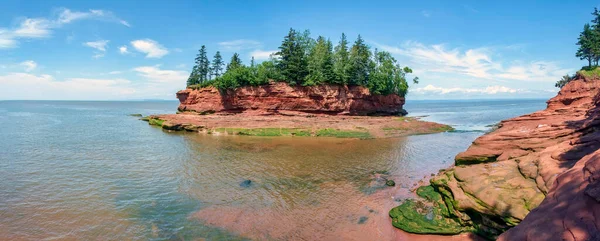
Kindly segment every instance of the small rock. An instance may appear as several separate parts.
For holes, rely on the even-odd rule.
[[[365,216],[361,216],[358,221],[358,224],[364,224],[368,219],[369,218]]]
[[[245,180],[240,183],[240,187],[247,188],[251,186],[252,185],[252,181],[248,179],[249,180]]]
[[[387,186],[395,186],[395,181],[391,180],[387,180],[386,183]]]
[[[129,116],[136,117],[143,117],[143,115],[138,113],[134,114],[129,114]]]

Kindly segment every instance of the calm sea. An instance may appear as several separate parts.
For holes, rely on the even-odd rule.
[[[414,116],[423,116],[428,120],[452,125],[460,131],[393,139],[357,140],[294,137],[278,138],[207,136],[189,133],[169,133],[128,115],[135,113],[143,114],[174,113],[178,103],[172,101],[152,102],[18,101],[0,101],[0,236],[0,240],[233,240],[239,239],[278,240],[385,240],[394,235],[386,212],[409,194],[408,190],[423,178],[451,165],[456,154],[466,149],[474,139],[500,120],[543,109],[546,100],[479,100],[475,101],[409,101],[405,108]],[[383,187],[375,172],[388,174],[384,177],[396,180],[396,188]]]

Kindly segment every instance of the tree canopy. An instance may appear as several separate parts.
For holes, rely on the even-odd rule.
[[[271,81],[278,81],[285,82],[291,85],[312,86],[322,84],[355,85],[367,87],[371,93],[383,95],[394,94],[405,96],[408,90],[407,74],[413,73],[410,68],[401,66],[389,52],[372,50],[359,34],[351,47],[344,32],[334,48],[332,41],[322,35],[314,39],[310,36],[310,31],[306,30],[302,32],[290,28],[277,52],[271,55],[269,60],[256,63],[253,55],[249,66],[244,65],[238,53],[233,53],[224,73],[221,52],[216,52],[211,63],[206,57],[206,47],[202,46],[195,60],[195,64],[189,77],[187,83],[190,88],[214,86],[222,90],[233,89],[244,86],[255,86],[267,84]],[[416,76],[412,83],[418,83]]]

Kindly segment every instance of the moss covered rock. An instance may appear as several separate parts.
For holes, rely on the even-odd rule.
[[[389,214],[392,219],[393,226],[411,233],[424,234],[457,234],[463,232],[469,232],[475,229],[468,223],[466,223],[451,214],[442,199],[442,196],[430,186],[424,186],[417,189],[417,194],[423,198],[415,200],[409,199],[399,206],[392,209]]]

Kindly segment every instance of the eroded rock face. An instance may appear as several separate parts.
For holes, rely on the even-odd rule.
[[[456,166],[444,171],[431,180],[431,186],[444,197],[445,203],[454,214],[447,216],[474,226],[476,232],[492,238],[507,230],[499,239],[504,240],[600,240],[600,201],[600,124],[600,80],[588,80],[580,78],[567,84],[556,97],[549,100],[547,109],[501,122],[500,129],[480,137],[464,152],[456,156]]]
[[[177,97],[180,101],[179,111],[189,111],[201,113],[212,113],[217,112],[234,113],[254,111],[263,114],[284,111],[331,114],[366,115],[378,114],[385,115],[393,115],[406,113],[402,108],[405,102],[404,98],[394,94],[385,96],[379,95],[371,95],[367,88],[359,86],[324,85],[316,86],[296,86],[292,87],[282,82],[275,82],[262,86],[248,86],[221,93],[217,88],[209,87],[197,90],[187,89],[178,92]]]

